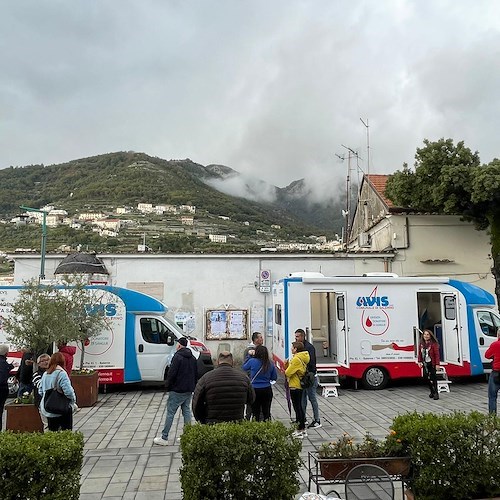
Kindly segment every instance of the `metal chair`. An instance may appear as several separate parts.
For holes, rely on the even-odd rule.
[[[348,474],[345,481],[345,494],[346,500],[394,500],[395,495],[393,481],[387,472],[377,465],[365,464],[354,467]]]

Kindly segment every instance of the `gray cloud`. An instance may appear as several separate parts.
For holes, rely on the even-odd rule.
[[[347,153],[342,144],[360,152],[360,169],[367,169],[366,131],[359,119],[370,119],[371,172],[389,173],[409,162],[424,138],[452,137],[479,151],[484,163],[498,155],[496,118],[500,111],[498,57],[500,42],[500,4],[494,0],[445,0],[432,2],[417,0],[356,1],[300,0],[137,1],[34,1],[3,2],[0,7],[0,68],[0,167],[38,163],[57,163],[86,156],[120,150],[141,151],[167,159],[188,157],[202,164],[225,164],[244,174],[243,184],[252,176],[281,187],[303,177],[320,197],[342,192],[347,165],[334,155]]]

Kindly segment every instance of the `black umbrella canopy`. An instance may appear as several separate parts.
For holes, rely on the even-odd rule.
[[[102,274],[109,275],[109,274],[104,264],[95,254],[87,253],[75,253],[69,255],[60,262],[54,273],[55,275],[68,274]]]

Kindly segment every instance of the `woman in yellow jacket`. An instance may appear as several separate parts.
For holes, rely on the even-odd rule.
[[[306,351],[302,342],[292,342],[292,352],[293,356],[287,364],[285,375],[287,377],[290,390],[291,399],[296,416],[296,420],[298,424],[297,430],[293,434],[294,437],[301,439],[307,436],[307,433],[305,429],[305,413],[302,404],[302,395],[303,391],[300,382],[301,378],[305,375],[310,358],[309,353]]]

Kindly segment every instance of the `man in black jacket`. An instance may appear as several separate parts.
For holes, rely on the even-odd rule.
[[[184,425],[191,425],[191,410],[190,408],[192,396],[198,377],[197,366],[197,362],[188,346],[188,339],[182,336],[178,341],[177,350],[173,357],[168,372],[166,382],[166,388],[169,393],[166,410],[166,418],[161,437],[155,437],[153,441],[156,445],[168,446],[168,437],[175,415],[180,406],[184,419]]]
[[[245,405],[251,405],[256,397],[248,376],[243,371],[233,368],[233,355],[229,352],[223,351],[219,355],[217,368],[201,377],[196,386],[193,398],[193,411],[196,421],[209,424],[222,422],[237,421],[243,420]]]
[[[5,403],[9,393],[8,384],[9,373],[14,367],[12,364],[8,363],[6,358],[9,350],[9,346],[3,343],[0,347],[0,432],[2,428],[2,417]]]

